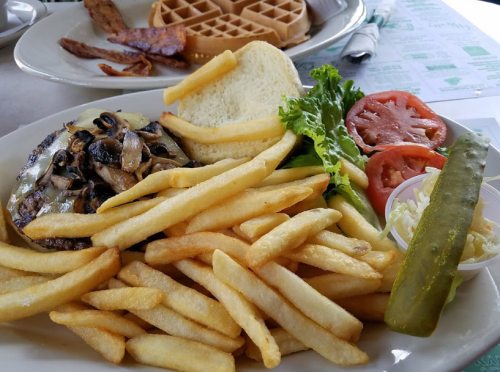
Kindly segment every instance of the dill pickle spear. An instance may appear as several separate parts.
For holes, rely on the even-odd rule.
[[[471,225],[475,207],[478,201],[487,156],[489,140],[486,136],[470,132],[459,136],[451,148],[450,155],[442,170],[431,194],[429,206],[425,209],[409,246],[401,268],[396,278],[385,315],[385,321],[390,330],[414,336],[428,337],[435,331],[452,285],[464,248],[468,232]]]

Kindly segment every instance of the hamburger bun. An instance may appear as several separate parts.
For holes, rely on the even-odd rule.
[[[282,96],[300,97],[305,94],[298,73],[291,60],[284,52],[268,43],[260,41],[254,41],[234,53],[237,63],[236,67],[229,72],[181,98],[178,103],[178,116],[183,119],[197,126],[214,128],[234,123],[242,122],[278,114],[278,109],[283,103]],[[182,140],[186,152],[189,157],[203,164],[210,164],[228,158],[254,157],[277,142],[281,137],[275,137],[264,140],[215,144],[203,144],[187,139]]]

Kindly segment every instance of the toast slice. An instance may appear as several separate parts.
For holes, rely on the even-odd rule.
[[[234,53],[237,61],[237,66],[226,74],[181,98],[178,103],[178,116],[194,125],[213,128],[278,114],[279,106],[284,104],[282,96],[299,97],[305,94],[298,73],[289,57],[282,51],[266,42],[254,41]],[[228,158],[254,157],[278,141],[281,137],[275,137],[260,141],[235,142],[216,144],[202,144],[187,139],[183,139],[184,148],[190,158],[205,164],[211,164],[220,160]]]

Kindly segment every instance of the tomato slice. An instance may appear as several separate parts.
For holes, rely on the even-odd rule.
[[[354,105],[348,113],[345,124],[349,133],[354,139],[357,145],[362,148],[365,153],[384,150],[391,145],[402,143],[412,143],[421,144],[434,150],[444,141],[447,131],[446,125],[426,104],[413,94],[402,91],[386,91],[365,96]]]
[[[367,193],[369,200],[375,209],[384,216],[385,210],[385,206],[390,195],[394,189],[406,180],[421,174],[425,173],[425,167],[430,166],[441,170],[446,161],[446,157],[437,153],[422,145],[397,145],[377,153],[370,157],[365,169],[369,182]]]

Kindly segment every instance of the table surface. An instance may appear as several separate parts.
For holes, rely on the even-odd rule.
[[[20,126],[28,124],[50,115],[81,104],[117,95],[123,94],[123,90],[85,88],[46,81],[24,73],[17,66],[13,57],[14,43],[0,50],[0,137],[5,135],[15,130]],[[500,97],[495,96],[491,97],[480,97],[469,99],[429,103],[430,107],[439,114],[454,119],[495,118],[500,124]],[[442,0],[495,40],[500,44],[500,28],[497,23],[500,18],[500,6],[475,0]],[[75,6],[75,3],[46,3],[49,15],[67,7]],[[469,372],[475,371],[473,364],[465,370]],[[489,371],[489,369],[481,369],[481,371]]]

